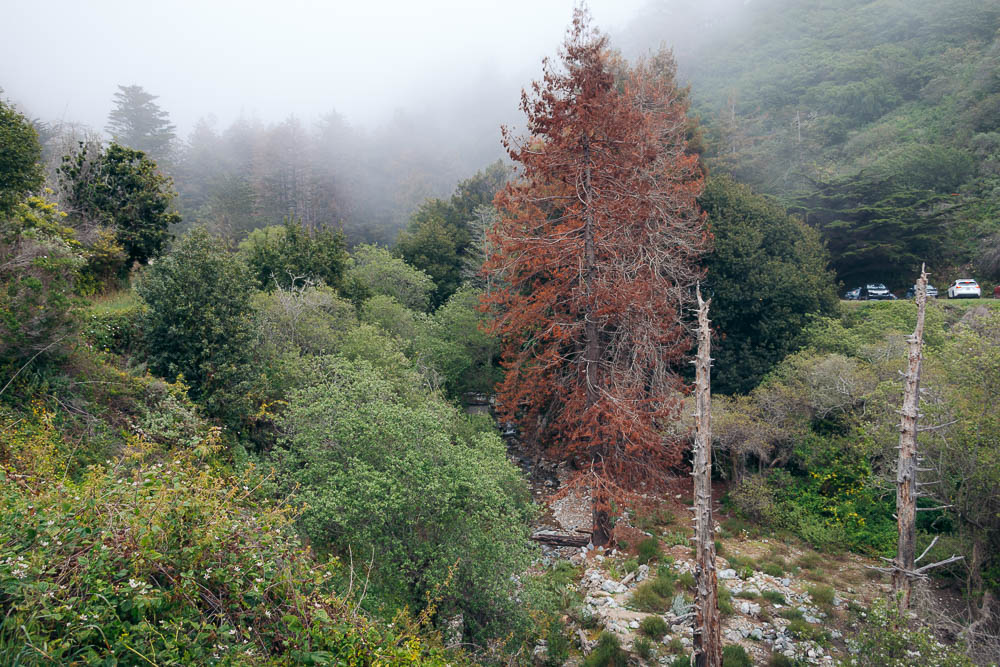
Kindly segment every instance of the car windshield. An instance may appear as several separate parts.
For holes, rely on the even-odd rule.
[[[866,289],[877,289],[881,290],[886,289],[884,285],[882,284],[868,284]]]
[[[972,280],[961,280],[956,282],[959,285],[968,286],[972,286],[976,285],[976,282]]]

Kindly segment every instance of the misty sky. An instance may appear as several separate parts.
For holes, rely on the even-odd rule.
[[[102,130],[117,84],[139,84],[155,95],[184,136],[198,118],[213,113],[224,126],[242,114],[277,122],[293,113],[307,120],[336,109],[352,124],[372,127],[398,109],[420,113],[446,99],[479,94],[485,85],[510,91],[510,111],[516,109],[518,90],[540,75],[540,58],[555,54],[572,14],[573,0],[311,0],[180,0],[61,0],[38,3],[21,0],[4,9],[5,29],[0,45],[0,83],[4,96],[23,106],[29,115],[50,121],[78,121]],[[589,6],[598,26],[608,33],[622,27],[647,0],[590,0]]]

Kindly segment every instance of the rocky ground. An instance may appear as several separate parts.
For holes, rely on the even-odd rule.
[[[847,656],[851,618],[848,610],[852,605],[867,606],[875,598],[889,594],[889,582],[866,566],[874,562],[853,555],[823,556],[803,546],[731,532],[718,525],[720,555],[717,563],[721,596],[726,597],[732,610],[723,615],[723,643],[742,645],[755,664],[766,665],[779,653],[801,664],[835,664]],[[617,634],[622,647],[632,651],[644,619],[655,614],[664,620],[669,631],[657,641],[658,647],[646,664],[671,664],[676,654],[690,651],[692,640],[691,590],[685,591],[683,583],[693,574],[694,556],[690,543],[689,508],[684,504],[686,480],[679,480],[677,492],[664,503],[661,498],[659,516],[670,518],[669,525],[621,525],[616,531],[629,538],[628,549],[577,548],[544,546],[539,568],[555,567],[561,561],[568,561],[579,569],[578,591],[587,612],[596,621],[589,629],[571,628],[581,653],[569,663],[579,662],[594,646],[601,630]],[[570,531],[591,526],[589,498],[585,492],[556,493],[565,472],[555,468],[532,479],[536,498],[551,508],[540,520],[539,526]],[[657,574],[659,568],[667,568],[679,583],[668,611],[642,611],[635,603],[636,591]],[[649,536],[659,539],[663,555],[647,564],[636,566],[636,544]],[[725,523],[728,518],[716,505],[716,520]],[[544,654],[545,646],[536,647],[538,656]]]

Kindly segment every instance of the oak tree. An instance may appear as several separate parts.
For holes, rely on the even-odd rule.
[[[640,62],[619,76],[605,36],[592,27],[586,11],[577,9],[560,53],[560,67],[546,60],[543,79],[521,94],[529,135],[520,139],[504,128],[504,144],[521,177],[498,194],[495,203],[503,218],[491,232],[494,251],[485,268],[498,274],[505,286],[484,297],[494,314],[492,331],[502,336],[506,377],[498,387],[498,407],[503,418],[517,421],[528,441],[553,456],[576,463],[583,473],[577,479],[590,486],[594,505],[594,544],[609,540],[611,501],[633,490],[651,491],[665,481],[665,469],[681,461],[682,445],[664,435],[668,425],[678,417],[683,386],[675,367],[691,345],[681,317],[699,273],[696,262],[708,242],[704,221],[696,202],[704,182],[695,157],[685,148],[686,102],[674,83],[672,61]]]

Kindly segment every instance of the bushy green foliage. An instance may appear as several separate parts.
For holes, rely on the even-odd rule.
[[[466,259],[474,238],[473,220],[477,218],[479,207],[491,206],[495,194],[506,182],[509,176],[509,169],[499,161],[458,185],[450,200],[432,199],[426,200],[410,218],[407,228],[400,233],[396,246],[397,252],[411,265],[425,272],[433,279],[435,287],[431,305],[436,308],[446,302],[462,283]]]
[[[147,306],[135,297],[134,292],[126,292],[126,298],[120,299],[109,308],[104,303],[91,307],[82,318],[80,334],[87,342],[98,350],[120,354],[129,354],[139,352],[143,349],[141,325]]]
[[[640,659],[644,660],[648,660],[652,658],[654,653],[653,643],[649,637],[643,636],[637,636],[633,643],[633,650]]]
[[[16,204],[41,186],[43,181],[43,174],[41,166],[41,147],[38,140],[38,134],[26,118],[8,103],[0,99],[0,159],[0,218],[11,211]]]
[[[333,288],[339,288],[347,259],[346,242],[343,232],[324,225],[317,228],[307,228],[299,221],[289,217],[282,226],[270,226],[254,230],[239,246],[259,289],[270,291],[277,287],[284,288],[299,287],[309,283],[320,283]]]
[[[289,509],[261,495],[262,477],[254,470],[229,478],[190,450],[163,452],[136,438],[127,456],[91,468],[79,483],[60,477],[58,457],[36,440],[30,458],[15,458],[3,450],[0,490],[0,524],[5,527],[0,547],[0,593],[6,618],[0,626],[0,662],[7,664],[231,664],[264,665],[321,664],[442,664],[443,656],[425,646],[405,625],[392,629],[370,623],[333,588],[341,573],[337,561],[316,562],[299,541]]]
[[[485,314],[479,311],[479,292],[469,287],[462,287],[453,294],[448,299],[433,315],[438,343],[429,355],[445,379],[445,387],[450,395],[456,397],[467,392],[491,394],[495,386],[502,378],[502,372],[499,366],[499,340],[484,330]]]
[[[569,656],[570,646],[570,642],[567,637],[568,629],[562,621],[558,619],[552,619],[549,624],[545,637],[547,642],[546,653],[546,665],[553,667],[559,667],[565,664]]]
[[[651,613],[664,613],[670,609],[676,581],[673,572],[666,568],[659,568],[656,577],[641,583],[637,586],[632,595],[631,604],[640,611]]]
[[[614,633],[608,632],[603,632],[599,635],[597,645],[591,653],[586,658],[583,663],[584,667],[625,667],[628,663],[628,654],[621,647],[618,638]]]
[[[433,279],[422,271],[411,266],[385,249],[374,245],[360,245],[353,249],[345,270],[343,291],[354,303],[359,304],[372,296],[381,295],[392,297],[409,309],[420,312],[426,311],[430,305],[430,297],[434,287]]]
[[[895,605],[881,598],[875,601],[864,615],[865,622],[860,624],[857,636],[852,641],[853,653],[847,664],[862,667],[965,667],[974,664],[961,650],[961,645],[949,646],[942,644],[925,628],[914,626],[910,620],[903,617]]]
[[[37,197],[31,197],[17,204],[9,215],[0,215],[0,368],[4,368],[4,375],[15,372],[20,364],[42,351],[51,350],[71,333],[74,325],[72,312],[74,281],[83,262],[83,252],[71,229],[64,225],[64,216],[54,204]]]
[[[773,604],[785,605],[786,601],[783,594],[779,591],[770,589],[768,590],[764,590],[761,594],[762,598]]]
[[[833,275],[828,269],[829,258],[816,231],[790,215],[779,205],[725,176],[712,176],[698,202],[708,215],[708,222],[714,238],[713,250],[705,258],[707,276],[703,288],[712,296],[712,322],[721,334],[712,349],[716,361],[712,381],[713,392],[724,393],[746,392],[753,388],[770,369],[801,343],[800,333],[810,314],[834,314],[836,306]]]
[[[816,604],[829,607],[827,606],[832,606],[835,595],[835,591],[831,586],[827,585],[818,584],[807,587],[808,593]]]
[[[659,559],[662,555],[662,550],[659,541],[656,537],[646,537],[637,544],[637,557],[640,563],[645,564]]]
[[[659,640],[667,633],[668,629],[666,621],[661,616],[647,616],[641,621],[639,630],[647,636],[655,640]]]
[[[74,225],[89,228],[96,225],[113,230],[115,243],[123,250],[123,262],[119,270],[127,272],[135,261],[144,264],[161,253],[170,237],[169,226],[180,221],[180,215],[170,209],[173,197],[172,182],[158,170],[157,165],[142,152],[113,143],[95,155],[89,154],[95,147],[82,143],[76,155],[65,157],[59,171],[66,194],[66,200],[72,212]]]
[[[732,594],[729,588],[723,585],[718,587],[718,605],[720,613],[723,617],[731,616],[735,612],[732,601]]]
[[[742,646],[736,645],[728,645],[723,647],[722,660],[724,667],[753,667],[753,662]]]
[[[171,379],[181,375],[191,388],[191,396],[205,405],[209,413],[224,419],[231,426],[238,427],[250,412],[253,404],[252,387],[253,371],[250,354],[253,331],[251,323],[251,280],[244,264],[228,252],[223,242],[199,228],[181,238],[171,252],[151,266],[136,289],[148,307],[142,321],[142,329],[151,368],[161,376]]]
[[[291,393],[288,410],[279,423],[285,435],[274,456],[283,492],[292,492],[304,507],[301,524],[315,547],[346,555],[350,547],[356,558],[372,562],[372,588],[379,598],[392,606],[422,607],[428,594],[440,589],[442,611],[462,610],[469,634],[478,637],[514,620],[518,611],[513,599],[511,575],[523,572],[530,552],[526,521],[532,511],[522,479],[506,460],[504,444],[492,430],[469,430],[462,426],[466,419],[453,408],[435,400],[403,377],[397,383],[381,375],[367,362],[318,357],[314,362],[314,381]]]
[[[278,354],[285,352],[313,355],[328,354],[338,351],[344,343],[346,338],[359,324],[354,305],[340,297],[331,287],[320,287],[278,289],[272,292],[259,292],[253,296],[253,305],[258,341],[267,353]]]

